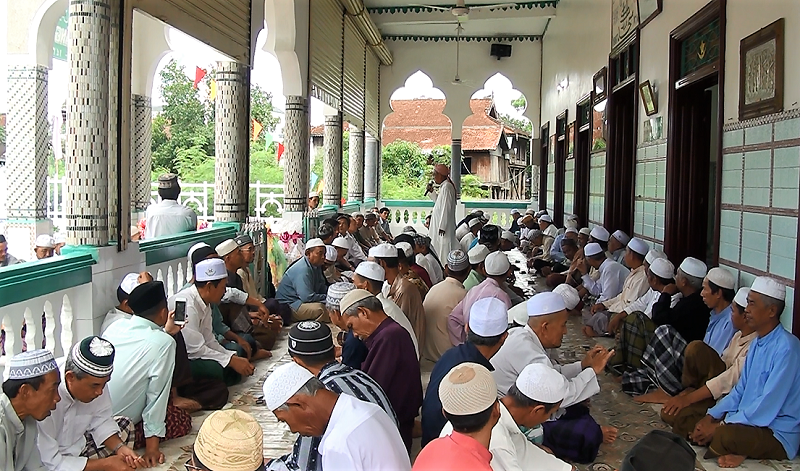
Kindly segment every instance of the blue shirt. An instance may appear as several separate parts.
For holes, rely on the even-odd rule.
[[[294,311],[298,310],[301,304],[307,303],[324,302],[327,294],[327,283],[321,268],[312,266],[307,257],[303,257],[287,269],[277,289],[275,299],[282,304],[289,305]]]
[[[723,351],[728,346],[736,331],[732,323],[731,315],[732,313],[732,305],[730,305],[718,314],[715,314],[712,309],[708,326],[703,341],[712,348],[721,356]]]
[[[479,242],[479,238],[476,237],[471,243],[469,248],[470,250],[476,246]]]
[[[460,364],[470,362],[476,363],[485,367],[490,371],[495,370],[491,364],[472,343],[467,342],[447,350],[436,363],[431,373],[430,380],[422,406],[422,447],[439,436],[447,421],[442,412],[442,405],[438,395],[439,385],[447,373],[454,367]]]
[[[565,234],[561,234],[556,237],[552,245],[550,252],[550,257],[553,262],[563,264],[567,259],[562,250],[561,243],[564,238],[565,238]]]
[[[751,342],[740,378],[734,389],[715,406],[708,410],[708,414],[717,419],[724,418],[726,423],[739,424],[756,427],[768,427],[783,446],[789,460],[794,459],[800,445],[800,341],[779,324],[772,332]]]

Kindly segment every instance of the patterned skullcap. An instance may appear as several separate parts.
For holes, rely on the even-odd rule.
[[[491,373],[487,368],[479,364],[467,362],[454,367],[445,375],[439,386],[438,391],[443,410],[452,415],[463,416],[477,414],[486,410],[497,401],[497,393],[496,384]]]
[[[345,282],[336,282],[329,286],[328,288],[326,300],[326,308],[334,310],[338,310],[341,299],[348,293],[356,288],[353,283]]]
[[[230,409],[214,412],[206,418],[199,430],[194,446],[194,453],[204,468],[214,470],[239,471],[255,471],[263,468],[263,432],[259,423],[248,413],[235,409]]]
[[[267,408],[271,411],[273,411],[284,404],[300,390],[308,381],[314,377],[310,372],[296,363],[290,362],[276,368],[266,379],[262,387]]]
[[[463,250],[459,249],[455,249],[450,252],[447,257],[447,267],[452,271],[456,272],[460,272],[470,268],[470,262],[467,254]]]
[[[326,325],[315,321],[303,321],[294,325],[289,332],[289,352],[301,356],[310,356],[323,354],[334,350],[334,346],[330,328]]]
[[[36,349],[21,353],[11,357],[8,364],[9,380],[22,380],[35,378],[43,376],[52,371],[56,371],[58,368],[52,353],[44,349]]]
[[[158,179],[158,189],[170,189],[174,187],[178,187],[178,175],[171,173],[167,173],[159,176]]]
[[[111,375],[113,368],[113,362],[115,354],[114,346],[109,341],[97,336],[91,336],[84,339],[79,343],[73,346],[71,353],[72,359],[77,367],[82,371],[94,377],[103,378]]]

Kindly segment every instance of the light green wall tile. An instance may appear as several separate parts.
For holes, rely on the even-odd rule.
[[[767,234],[759,232],[749,231],[742,231],[742,240],[741,244],[743,249],[753,250],[766,253],[768,250],[768,242],[769,242]]]
[[[769,202],[770,192],[769,188],[748,188],[744,191],[743,200],[743,204],[747,205],[769,207]]]
[[[741,219],[741,213],[737,211],[723,210],[721,212],[721,225],[727,227],[735,228],[738,232],[740,227]]]
[[[772,124],[767,124],[765,125],[757,126],[745,129],[745,145],[762,144],[760,143],[770,142],[772,139]]]
[[[739,240],[740,234],[738,229],[729,227],[721,226],[720,229],[720,243],[739,245]]]
[[[758,169],[747,169],[744,173],[744,187],[748,189],[753,188],[770,188],[770,182],[771,170],[768,168],[760,168]]]
[[[723,148],[738,147],[743,145],[743,140],[744,130],[734,130],[723,133]]]
[[[793,326],[793,317],[794,309],[793,311],[794,297],[794,288],[790,287],[786,287],[786,297],[785,308],[783,313],[781,317],[781,322],[784,327],[791,333]]]
[[[772,206],[776,208],[789,209],[798,209],[798,199],[800,195],[800,191],[798,188],[790,189],[786,189],[774,188],[772,196]]]
[[[774,167],[779,168],[792,167],[796,167],[800,166],[800,147],[790,147],[786,148],[774,149]]]
[[[734,189],[726,188],[722,189],[721,199],[722,203],[729,204],[734,204],[738,205],[742,204],[742,190],[738,188],[732,188]]]
[[[735,170],[726,170],[722,172],[722,188],[730,188],[741,189],[742,185],[742,172],[739,168]]]
[[[800,121],[799,117],[794,119],[786,120],[775,123],[775,136],[774,140],[777,141],[800,138]]]
[[[770,257],[769,273],[786,278],[794,279],[795,275],[796,261],[773,253]]]
[[[720,243],[719,256],[724,259],[734,262],[739,263],[739,251],[738,240],[736,244]]]
[[[778,188],[796,188],[800,187],[800,168],[781,168],[775,170],[773,174],[773,187]]]
[[[742,247],[741,252],[741,264],[745,266],[754,268],[759,270],[766,271],[767,267],[767,255],[765,252],[761,252],[749,249]]]
[[[769,215],[760,214],[749,212],[744,212],[742,220],[742,230],[760,231],[766,233],[767,233],[769,222]]]
[[[740,271],[739,286],[742,287],[750,287],[755,279],[757,275],[744,271]]]
[[[797,234],[797,225],[798,223],[797,218],[784,216],[772,216],[772,234],[792,238],[796,238]]]
[[[795,238],[784,237],[782,236],[773,235],[771,241],[770,250],[771,254],[783,257],[789,259],[793,262],[796,260],[796,254],[797,242]]]
[[[744,161],[745,169],[769,169],[771,166],[771,150],[758,151],[748,152],[744,154]]]
[[[734,154],[727,154],[723,155],[723,170],[732,170],[737,169],[741,170],[743,167],[743,153],[736,153]]]

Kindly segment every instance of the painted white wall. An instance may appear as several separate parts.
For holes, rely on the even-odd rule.
[[[541,52],[541,41],[512,41],[512,56],[499,61],[490,55],[491,42],[461,42],[460,53],[459,75],[463,83],[456,85],[452,84],[456,71],[456,42],[408,41],[387,41],[387,45],[394,57],[392,66],[381,66],[381,120],[392,111],[389,102],[393,93],[404,85],[409,76],[420,70],[430,77],[435,87],[444,92],[447,102],[445,112],[453,124],[453,137],[461,136],[459,124],[471,113],[468,102],[474,93],[483,88],[486,80],[499,72],[511,81],[514,88],[526,96],[528,105],[524,116],[532,121],[535,135],[539,126],[539,111]]]

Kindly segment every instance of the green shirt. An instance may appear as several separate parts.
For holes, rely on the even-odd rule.
[[[463,284],[464,288],[468,291],[475,286],[476,286],[482,282],[487,278],[474,270],[471,270],[469,275]]]

